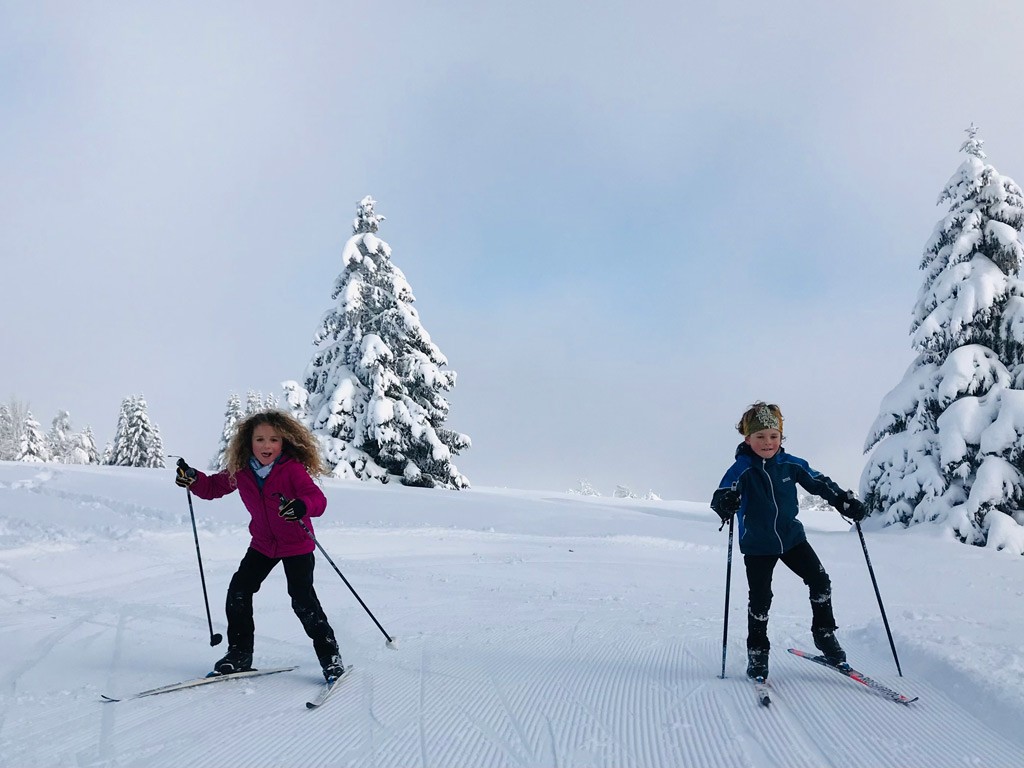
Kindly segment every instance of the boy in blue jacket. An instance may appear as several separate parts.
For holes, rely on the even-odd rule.
[[[859,522],[866,514],[863,504],[829,478],[811,468],[805,460],[789,454],[781,446],[783,435],[783,419],[779,406],[758,401],[743,414],[736,428],[745,438],[737,448],[733,465],[728,469],[713,496],[711,506],[725,523],[735,514],[739,523],[739,547],[743,555],[748,584],[748,655],[747,676],[767,679],[770,644],[767,633],[768,616],[772,597],[771,584],[775,565],[780,560],[808,585],[812,614],[811,628],[814,644],[831,664],[846,664],[846,655],[835,635],[836,626],[831,601],[831,582],[818,557],[808,542],[802,525],[798,520],[797,482],[810,493],[824,498],[845,517]]]

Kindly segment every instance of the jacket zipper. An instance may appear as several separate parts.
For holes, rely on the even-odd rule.
[[[264,517],[264,522],[267,533],[273,544],[274,550],[274,557],[277,557],[278,544],[277,537],[274,535],[266,505],[266,498],[263,485],[259,485],[259,491],[261,498],[261,504]]]
[[[777,500],[775,496],[774,485],[770,475],[767,470],[767,459],[762,459],[762,469],[767,477],[771,493],[772,502],[775,509],[775,519],[773,523],[773,530],[779,543],[780,554],[784,551],[782,540],[777,528],[777,525],[779,517],[779,510]]]

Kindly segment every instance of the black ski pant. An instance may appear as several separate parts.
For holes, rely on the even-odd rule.
[[[771,588],[774,569],[779,559],[808,585],[812,614],[812,630],[835,630],[836,626],[831,601],[831,582],[818,557],[806,540],[780,555],[744,555],[744,561],[748,585],[748,631],[747,644],[748,650],[769,650],[770,646],[767,633],[768,617],[773,595]]]
[[[283,562],[288,591],[294,611],[300,621],[307,636],[311,639],[318,659],[325,660],[338,653],[337,640],[313,588],[314,557],[312,553],[281,558],[270,558],[249,547],[230,583],[226,600],[228,646],[252,654],[254,642],[253,595],[258,592],[263,582],[278,562]]]

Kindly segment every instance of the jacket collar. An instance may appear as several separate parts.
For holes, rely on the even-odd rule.
[[[734,457],[738,458],[742,456],[746,457],[752,461],[758,461],[762,460],[760,456],[755,453],[746,442],[741,442],[737,447]],[[771,459],[766,460],[769,462],[775,462],[784,454],[784,450],[781,446],[779,450]]]

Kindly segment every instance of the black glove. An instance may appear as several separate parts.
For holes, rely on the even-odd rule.
[[[299,520],[305,516],[307,512],[305,503],[299,499],[282,499],[279,508],[279,516],[288,521],[295,521]]]
[[[864,519],[867,514],[867,509],[861,501],[855,498],[851,490],[845,498],[841,500],[838,506],[838,510],[842,516],[854,522],[858,522]]]
[[[183,458],[178,458],[177,465],[175,483],[180,487],[188,489],[195,481],[197,474],[196,470],[188,465]]]
[[[712,509],[717,513],[724,523],[729,521],[740,509],[741,501],[741,495],[738,491],[731,488],[720,488],[714,493],[711,505]]]

